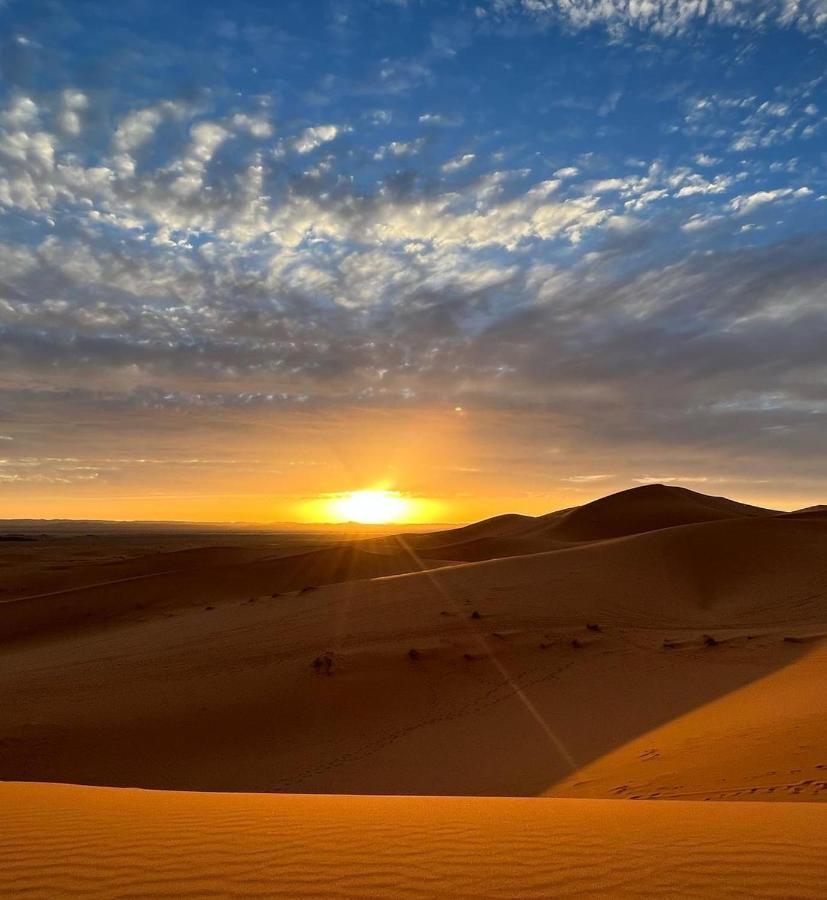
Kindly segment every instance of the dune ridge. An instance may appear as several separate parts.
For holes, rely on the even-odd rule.
[[[740,503],[721,497],[708,496],[679,486],[651,484],[628,489],[581,505],[536,517],[516,516],[500,516],[464,528],[423,535],[417,534],[407,536],[408,540],[426,556],[439,555],[446,559],[479,560],[504,556],[528,554],[692,524],[778,515],[777,511]]]

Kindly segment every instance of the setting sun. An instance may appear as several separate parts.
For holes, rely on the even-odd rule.
[[[411,512],[414,503],[396,491],[384,490],[359,490],[330,499],[329,506],[331,513],[338,519],[365,524],[382,524],[407,520]]]

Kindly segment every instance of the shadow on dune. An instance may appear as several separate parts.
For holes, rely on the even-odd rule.
[[[85,568],[84,584],[61,589],[59,578],[52,578],[47,590],[33,595],[27,591],[20,597],[0,598],[0,640],[11,641],[21,638],[88,629],[93,626],[201,604],[227,601],[245,595],[276,596],[282,593],[315,589],[324,585],[404,573],[444,565],[447,561],[432,559],[412,561],[411,553],[395,544],[374,549],[349,541],[289,555],[275,555],[270,546],[214,547],[164,553]]]
[[[564,549],[402,574],[427,552],[448,547],[442,534],[379,544],[333,547],[291,558],[233,556],[233,550],[192,551],[183,570],[0,607],[0,626],[8,636],[0,663],[0,698],[7,713],[0,734],[0,778],[204,790],[420,794],[538,794],[586,764],[660,725],[796,662],[812,645],[785,641],[784,636],[816,633],[827,621],[827,524],[821,514],[784,515],[725,507],[714,498],[685,497],[646,490],[610,510],[604,526],[592,508],[585,516],[516,517],[463,530],[460,542],[514,540],[514,527],[535,541],[538,529],[569,538]],[[605,539],[572,540],[573,517],[579,534],[625,531]],[[322,673],[310,664],[322,654],[332,662]]]

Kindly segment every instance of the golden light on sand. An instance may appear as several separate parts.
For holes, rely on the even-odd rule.
[[[403,522],[409,519],[415,503],[397,491],[376,489],[355,491],[329,499],[328,505],[329,512],[336,520],[356,522],[362,524],[385,524],[393,522]]]

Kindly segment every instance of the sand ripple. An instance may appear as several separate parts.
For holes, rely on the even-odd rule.
[[[578,800],[199,794],[32,784],[2,784],[0,790],[4,824],[0,838],[0,895],[19,897],[428,897],[439,896],[504,898],[566,896],[821,897],[827,873],[827,807],[758,803],[744,804],[683,802],[661,803]]]

